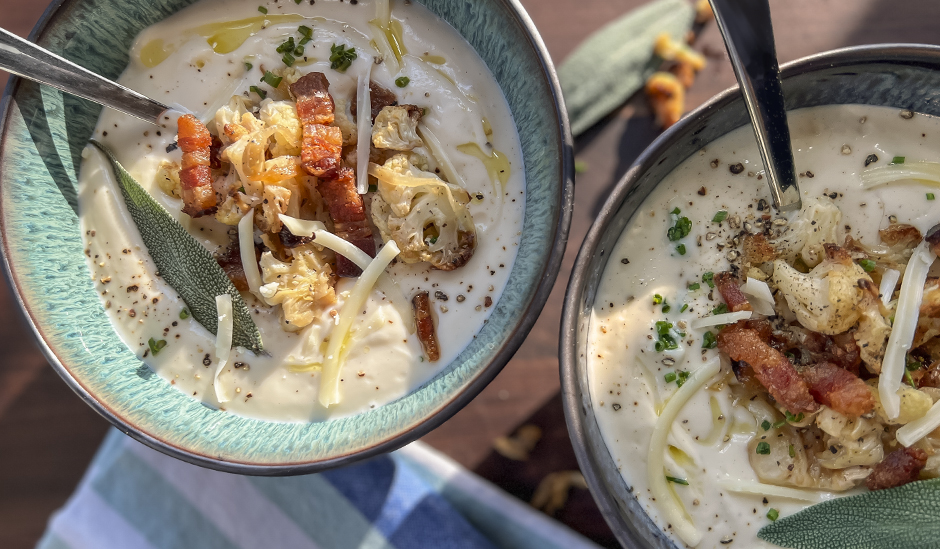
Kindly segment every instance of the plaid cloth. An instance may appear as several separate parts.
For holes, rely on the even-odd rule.
[[[278,478],[248,477],[204,469],[163,455],[112,429],[75,492],[65,506],[54,514],[38,549],[298,548],[454,549],[533,548],[597,549],[596,545],[489,484],[422,443],[414,443],[398,451],[351,466],[315,475]]]

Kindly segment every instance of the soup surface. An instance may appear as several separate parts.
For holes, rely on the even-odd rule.
[[[751,465],[765,437],[800,421],[785,416],[780,406],[767,408],[767,417],[782,418],[780,424],[764,424],[761,410],[749,407],[727,357],[720,356],[714,337],[720,327],[702,325],[701,318],[723,313],[724,302],[710,274],[735,270],[743,283],[746,272],[731,267],[742,263],[739,238],[759,232],[780,238],[800,216],[800,212],[779,213],[769,207],[770,198],[751,127],[742,127],[715,141],[682,163],[647,197],[612,250],[598,290],[590,322],[588,364],[591,397],[603,437],[625,481],[651,518],[678,546],[719,547],[770,547],[755,536],[773,515],[788,516],[813,503],[863,489],[819,485],[816,489],[792,488],[784,498],[757,475]],[[940,130],[940,120],[892,108],[850,105],[816,107],[789,112],[789,123],[804,209],[817,203],[841,209],[840,231],[871,247],[880,241],[879,231],[897,223],[907,223],[926,233],[939,219],[931,188],[909,179],[865,190],[860,179],[862,171],[897,161],[937,161],[934,141]],[[651,455],[650,448],[660,416],[683,384],[708,367],[718,373],[701,382],[670,425],[665,425],[663,455]],[[656,485],[659,466],[666,477],[666,494],[657,498]],[[675,515],[691,525],[681,533],[670,518]],[[684,231],[676,228],[683,216],[692,223]],[[859,468],[863,478],[870,468]]]
[[[326,75],[338,118],[356,119],[351,106],[366,67],[371,65],[371,82],[393,93],[398,104],[417,106],[422,115],[417,130],[437,136],[435,149],[425,143],[410,151],[429,163],[431,173],[442,173],[441,150],[465,187],[476,235],[474,255],[464,266],[450,271],[437,270],[425,262],[392,264],[387,271],[400,289],[400,295],[385,295],[375,288],[350,329],[340,376],[340,402],[326,408],[318,402],[323,352],[356,278],[336,278],[334,304],[317,309],[314,320],[299,331],[285,330],[282,310],[247,292],[242,293],[263,340],[265,353],[260,355],[236,347],[216,382],[216,337],[191,318],[178,294],[160,277],[124,205],[121,193],[103,156],[91,147],[86,148],[80,181],[81,224],[90,272],[115,330],[130,348],[175,388],[207,403],[244,416],[278,421],[312,421],[359,413],[406,395],[441,371],[467,346],[495,308],[512,268],[522,228],[525,183],[519,140],[509,108],[496,81],[473,49],[456,31],[416,2],[392,2],[390,24],[377,26],[376,4],[370,1],[248,2],[241,0],[202,0],[143,31],[137,38],[121,83],[160,101],[192,112],[216,135],[217,112],[231,105],[242,105],[257,118],[271,100],[292,106],[294,97],[265,77],[268,72],[286,79],[315,72]],[[213,254],[222,254],[235,238],[236,227],[211,215],[192,219],[181,211],[180,199],[161,189],[158,179],[167,163],[179,165],[182,151],[175,147],[177,128],[173,115],[157,127],[105,108],[94,134],[146,190]],[[428,291],[442,356],[432,363],[398,311],[420,291]],[[335,60],[336,47],[355,51],[347,68]],[[355,147],[344,147],[344,160],[358,171]],[[212,384],[219,383],[229,398],[219,403]],[[289,69],[281,46],[291,39]],[[369,216],[373,189],[365,198],[365,213]],[[313,31],[298,49],[306,29]],[[255,245],[266,250],[256,234]]]

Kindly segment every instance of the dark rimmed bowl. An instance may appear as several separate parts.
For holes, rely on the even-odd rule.
[[[123,432],[160,451],[192,463],[234,473],[273,475],[311,473],[395,449],[436,428],[476,396],[513,356],[536,320],[555,281],[566,242],[573,199],[573,162],[571,136],[555,72],[547,52],[529,17],[516,0],[419,0],[468,39],[493,72],[508,101],[520,135],[527,183],[523,239],[508,284],[484,328],[452,364],[411,394],[363,414],[319,423],[277,423],[245,418],[211,409],[179,392],[145,366],[116,336],[92,285],[79,232],[76,186],[82,151],[91,134],[102,107],[22,79],[10,79],[0,109],[0,224],[5,272],[19,304],[50,363],[79,396]],[[29,38],[46,48],[108,78],[117,78],[128,63],[128,52],[138,32],[186,6],[194,0],[131,2],[124,0],[54,0]]]
[[[717,95],[666,131],[643,152],[615,187],[588,233],[577,257],[565,298],[559,346],[562,393],[567,424],[580,467],[607,523],[624,547],[665,549],[676,547],[649,518],[618,471],[599,430],[590,396],[585,358],[590,315],[599,282],[612,250],[626,225],[655,186],[683,161],[713,141],[733,130],[750,122],[737,86]],[[940,46],[893,44],[846,48],[801,59],[782,66],[783,88],[787,110],[830,104],[864,104],[895,107],[940,117]]]

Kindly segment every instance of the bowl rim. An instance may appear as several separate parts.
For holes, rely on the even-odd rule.
[[[637,158],[615,185],[592,224],[582,243],[575,260],[563,303],[559,340],[559,367],[563,406],[568,431],[580,469],[604,518],[621,544],[627,548],[644,548],[643,542],[634,536],[632,529],[623,525],[614,494],[603,481],[596,468],[585,426],[586,418],[582,418],[577,355],[577,333],[580,305],[589,277],[588,267],[590,258],[597,252],[602,236],[631,189],[665,152],[685,136],[695,121],[714,111],[725,108],[740,97],[739,85],[734,85],[720,92],[686,115],[656,138]],[[887,43],[846,47],[819,53],[793,60],[780,66],[781,79],[785,79],[820,70],[852,65],[895,63],[915,66],[919,62],[928,62],[935,67],[940,66],[940,46],[924,44],[900,43]]]
[[[492,0],[515,17],[510,23],[517,26],[536,56],[540,69],[537,76],[549,89],[559,147],[559,168],[552,177],[559,182],[557,211],[554,212],[552,242],[548,257],[538,275],[538,284],[519,321],[507,339],[501,342],[489,363],[459,392],[455,394],[444,404],[408,428],[385,438],[358,452],[344,453],[321,460],[275,464],[261,464],[218,459],[171,444],[147,433],[122,418],[104,402],[95,397],[64,365],[52,349],[38,321],[24,298],[9,256],[7,234],[0,232],[0,257],[3,275],[8,283],[17,310],[34,336],[39,349],[55,371],[80,398],[121,432],[154,449],[188,463],[229,473],[264,476],[277,476],[314,473],[342,466],[377,455],[392,451],[416,440],[442,424],[465,406],[485,388],[510,360],[528,335],[545,305],[559,273],[567,243],[574,201],[574,166],[573,139],[557,73],[548,51],[531,18],[518,0]],[[26,38],[36,44],[53,23],[73,4],[82,0],[52,0]],[[10,110],[14,95],[23,79],[11,74],[0,101],[0,152],[5,148]],[[3,219],[3,207],[0,203],[0,226]]]

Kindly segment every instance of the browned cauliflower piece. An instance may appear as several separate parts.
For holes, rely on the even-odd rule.
[[[413,105],[399,105],[397,106],[387,106],[383,108],[375,119],[372,132],[372,141],[375,148],[408,151],[422,145],[423,141],[417,133],[417,126],[421,116],[421,109]]]
[[[404,154],[398,154],[387,160],[382,166],[370,163],[369,174],[378,179],[378,191],[372,198],[372,218],[385,242],[394,240],[401,250],[398,259],[407,263],[428,262],[438,269],[451,270],[461,267],[469,261],[475,248],[476,235],[472,217],[466,206],[470,197],[464,189],[446,182],[433,173],[419,169],[414,164],[419,160]]]
[[[308,325],[322,312],[323,308],[332,305],[336,300],[332,277],[332,270],[323,253],[314,244],[308,244],[292,249],[293,259],[288,263],[280,261],[268,250],[262,255],[260,263],[264,285],[260,291],[270,305],[282,304],[282,328],[288,331],[297,331]]]

